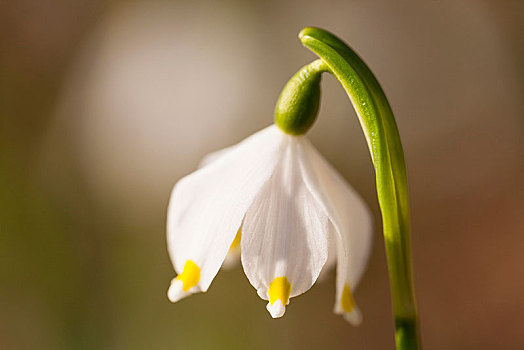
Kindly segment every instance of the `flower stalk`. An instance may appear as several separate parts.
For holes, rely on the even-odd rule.
[[[341,83],[355,109],[367,142],[375,169],[378,201],[381,209],[388,267],[390,280],[397,349],[402,350],[421,349],[412,273],[412,263],[410,241],[410,224],[408,191],[405,162],[400,138],[392,110],[382,89],[371,71],[358,55],[342,41],[333,35],[321,29],[309,27],[302,30],[299,35],[302,44],[321,58],[302,68],[285,87],[276,108],[276,124],[285,132],[291,134],[300,134],[307,130],[315,120],[318,109],[320,74],[327,71]],[[312,102],[299,96],[305,90],[305,97],[313,98]]]

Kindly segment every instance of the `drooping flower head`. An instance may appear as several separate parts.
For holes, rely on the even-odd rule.
[[[181,179],[174,187],[169,204],[167,228],[168,250],[178,276],[173,279],[168,291],[168,298],[174,302],[195,292],[205,292],[222,266],[229,265],[240,255],[243,268],[249,280],[261,298],[268,301],[267,308],[272,317],[282,317],[291,298],[306,292],[324,272],[336,263],[337,267],[335,312],[344,315],[352,324],[359,324],[361,316],[353,298],[352,292],[360,280],[368,260],[372,241],[370,213],[362,200],[337,171],[333,169],[311,144],[305,135],[314,122],[319,108],[320,92],[320,75],[327,68],[320,59],[304,67],[286,84],[277,102],[275,124],[258,132],[236,145],[214,153],[205,158],[199,170]]]
[[[225,260],[231,261],[240,248],[241,263],[248,278],[262,299],[268,300],[267,309],[273,317],[281,317],[290,299],[307,291],[315,282],[322,271],[327,271],[336,261],[337,267],[335,312],[344,315],[346,319],[355,324],[360,322],[361,317],[352,294],[364,271],[371,248],[371,216],[364,202],[342,177],[318,152],[304,135],[288,135],[272,124],[238,144],[208,156],[199,170],[181,179],[174,187],[169,204],[167,229],[168,250],[178,276],[174,278],[168,291],[168,298],[174,302],[194,292],[206,292]]]

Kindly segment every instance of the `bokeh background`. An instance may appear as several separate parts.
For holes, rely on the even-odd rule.
[[[368,269],[355,295],[364,315],[364,323],[356,329],[331,312],[334,300],[334,275],[293,300],[284,318],[273,321],[240,268],[221,272],[208,292],[171,305],[165,294],[174,273],[165,248],[165,212],[171,188],[180,177],[191,172],[206,153],[234,143],[272,122],[273,108],[282,86],[297,69],[315,58],[296,38],[301,28],[314,25],[331,30],[355,48],[373,69],[393,105],[405,149],[411,196],[415,277],[425,349],[524,349],[524,196],[522,182],[524,171],[524,7],[522,1],[235,1],[25,1],[3,0],[0,5],[0,349],[394,349],[393,326],[381,227],[371,162],[355,114],[344,93],[333,78],[325,76],[320,117],[310,134],[312,141],[364,197],[375,215],[375,243]]]

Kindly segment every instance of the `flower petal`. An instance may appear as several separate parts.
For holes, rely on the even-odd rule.
[[[210,153],[203,157],[201,161],[199,163],[197,168],[201,168],[207,165],[208,165],[224,156],[230,151],[232,151],[238,145],[233,145]]]
[[[319,275],[318,280],[319,282],[323,282],[327,280],[329,274],[337,262],[337,246],[338,238],[335,236],[339,235],[335,231],[334,227],[330,222],[329,226],[330,226],[329,230],[328,239],[328,256],[325,264]]]
[[[222,268],[227,270],[235,268],[240,262],[240,228],[223,262]],[[206,166],[219,159],[235,148],[235,145],[234,145],[210,153],[203,157],[203,159],[199,162],[198,167],[199,168]]]
[[[167,235],[169,253],[175,269],[179,275],[174,279],[167,294],[173,302],[196,291],[206,291],[223,262],[226,255],[233,242],[245,214],[255,197],[271,176],[280,157],[282,144],[284,134],[275,126],[271,126],[246,139],[229,152],[215,161],[180,180],[173,189],[168,210]]]
[[[311,190],[315,193],[323,191],[329,200],[325,206],[329,212],[330,219],[339,233],[336,237],[338,241],[337,250],[337,292],[335,308],[336,313],[344,314],[345,318],[353,324],[360,324],[361,317],[352,297],[351,291],[355,289],[363,274],[370,255],[372,244],[372,216],[367,206],[360,196],[355,192],[345,180],[318,152],[308,141],[304,139],[305,150],[317,176],[320,188]],[[311,180],[307,182],[312,187],[318,186]]]
[[[313,285],[326,261],[328,252],[328,217],[305,185],[298,155],[299,137],[287,135],[287,143],[284,155],[276,167],[272,176],[249,208],[243,222],[241,246],[241,259],[246,274],[250,282],[257,290],[260,297],[269,301],[267,308],[273,317],[281,317],[290,298],[305,292]]]

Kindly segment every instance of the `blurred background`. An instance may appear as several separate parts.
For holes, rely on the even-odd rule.
[[[375,243],[368,269],[355,295],[364,315],[364,323],[356,329],[331,312],[334,301],[334,275],[293,300],[284,318],[273,321],[240,268],[220,272],[208,292],[171,305],[165,294],[174,272],[167,254],[165,238],[166,207],[172,186],[180,177],[193,171],[205,153],[233,144],[271,123],[273,108],[281,88],[295,71],[315,58],[296,38],[304,26],[319,26],[332,31],[356,49],[377,75],[394,109],[406,153],[411,200],[415,280],[425,349],[524,349],[524,189],[521,182],[524,172],[524,7],[522,1],[257,1],[159,1],[137,2],[111,1],[1,1],[0,7],[0,349],[394,349],[394,342],[386,263],[372,165],[356,116],[341,87],[333,78],[325,76],[320,117],[310,134],[311,140],[364,197],[375,215]]]

